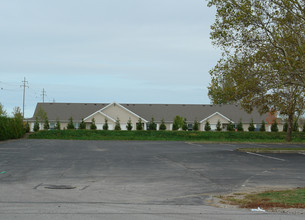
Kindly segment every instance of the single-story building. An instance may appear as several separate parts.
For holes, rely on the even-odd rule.
[[[188,128],[191,129],[195,120],[199,122],[199,130],[204,131],[204,127],[207,121],[209,122],[212,130],[216,130],[217,121],[220,121],[223,130],[226,130],[226,126],[231,122],[236,126],[242,120],[244,130],[247,131],[252,119],[256,130],[259,130],[263,120],[266,124],[266,131],[271,131],[271,124],[270,115],[266,114],[260,115],[256,109],[250,115],[246,112],[238,105],[211,105],[189,104],[122,104],[114,102],[112,103],[37,103],[36,109],[32,118],[26,119],[30,124],[31,131],[33,131],[35,120],[38,118],[42,111],[46,113],[50,124],[50,129],[53,129],[58,120],[61,124],[61,129],[66,128],[70,118],[72,117],[76,130],[83,119],[86,124],[86,128],[90,129],[93,117],[98,130],[102,130],[106,119],[110,130],[113,130],[118,119],[120,120],[120,125],[122,130],[127,130],[126,126],[129,120],[131,121],[134,131],[136,129],[136,125],[141,117],[144,126],[144,130],[147,130],[149,121],[153,118],[157,126],[158,131],[162,120],[164,121],[167,130],[172,130],[174,117],[177,115],[187,120]],[[281,123],[279,123],[279,130],[281,131],[283,127]],[[40,129],[43,129],[43,123],[41,120]]]

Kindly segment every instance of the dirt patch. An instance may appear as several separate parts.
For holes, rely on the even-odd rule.
[[[261,203],[256,203],[244,205],[244,204],[238,202],[246,197],[246,196],[261,193],[268,191],[274,191],[291,190],[291,187],[275,186],[263,186],[265,187],[248,188],[244,188],[240,190],[233,192],[229,194],[221,195],[214,195],[209,198],[206,202],[207,205],[209,205],[221,208],[240,209],[247,209],[251,210],[253,208],[257,209],[258,207],[262,208],[267,211],[272,212],[284,213],[297,214],[305,214],[305,204],[297,204],[292,208],[288,205],[279,204],[275,203],[269,203],[267,206],[267,199],[265,205],[263,200]]]

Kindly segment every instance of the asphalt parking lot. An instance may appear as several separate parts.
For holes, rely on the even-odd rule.
[[[305,154],[253,154],[234,151],[237,147],[263,146],[254,144],[199,144],[179,142],[110,141],[75,141],[53,140],[15,140],[0,143],[0,219],[60,219],[64,218],[83,219],[141,219],[149,217],[149,219],[197,219],[208,216],[212,219],[243,219],[249,214],[246,219],[255,219],[257,214],[250,213],[246,210],[225,210],[209,206],[209,201],[213,195],[225,194],[237,191],[266,187],[273,188],[305,187]],[[265,214],[259,219],[277,219],[284,216],[290,219],[304,219],[303,215]]]

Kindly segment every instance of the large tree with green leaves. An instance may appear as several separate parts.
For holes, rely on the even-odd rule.
[[[288,116],[288,127],[286,140],[290,142],[294,115],[304,109],[305,85],[305,2],[301,0],[208,0],[209,7],[216,6],[217,11],[215,23],[211,27],[211,35],[214,45],[219,46],[223,51],[223,55],[216,66],[210,72],[212,79],[209,89],[209,95],[214,103],[239,103],[246,111],[251,112],[255,106],[262,113],[270,111],[277,112]]]

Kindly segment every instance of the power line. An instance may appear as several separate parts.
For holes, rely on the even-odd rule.
[[[24,84],[19,87],[23,87],[23,121],[24,119],[24,115],[25,101],[25,89],[30,87],[28,85],[28,80],[27,82],[25,76],[23,81],[21,82]]]
[[[44,88],[43,89],[41,96],[43,97],[43,104],[45,99],[46,93],[46,92]]]

